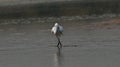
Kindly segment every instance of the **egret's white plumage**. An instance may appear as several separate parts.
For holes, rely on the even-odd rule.
[[[63,31],[63,27],[57,23],[55,23],[51,30],[51,31],[55,36],[56,34],[56,36],[58,40],[58,45],[56,46],[59,46],[59,44],[62,48],[62,45],[60,41],[60,38],[58,38],[62,35]]]
[[[63,31],[63,27],[57,23],[55,23],[55,24],[52,28],[51,32],[55,34],[57,36],[61,36]]]

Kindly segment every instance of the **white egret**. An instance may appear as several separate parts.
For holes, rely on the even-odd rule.
[[[60,38],[63,33],[63,27],[57,23],[55,23],[51,30],[51,31],[56,37],[58,41],[57,47],[62,47],[61,40],[60,42]]]

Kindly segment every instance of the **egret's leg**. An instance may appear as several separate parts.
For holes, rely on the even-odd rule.
[[[61,48],[62,46],[62,44],[59,40],[59,44]]]
[[[60,41],[60,39],[61,38],[57,37],[58,41],[57,47],[60,47],[61,49],[62,45]]]
[[[59,39],[56,35],[58,42],[57,47],[59,47]]]
[[[61,49],[62,45],[60,41],[59,40],[57,46],[58,47],[60,47]]]
[[[59,45],[59,40],[57,46],[58,48]]]

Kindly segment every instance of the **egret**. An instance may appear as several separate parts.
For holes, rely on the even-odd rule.
[[[57,47],[62,47],[61,40],[60,42],[60,38],[63,33],[63,27],[57,23],[55,23],[51,30],[51,31],[56,37],[58,41]]]

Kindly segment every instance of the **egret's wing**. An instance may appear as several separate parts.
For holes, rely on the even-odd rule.
[[[64,27],[60,26],[59,27],[60,32],[63,32],[63,28]]]
[[[52,27],[51,32],[55,34],[57,32],[57,28],[56,27]]]

